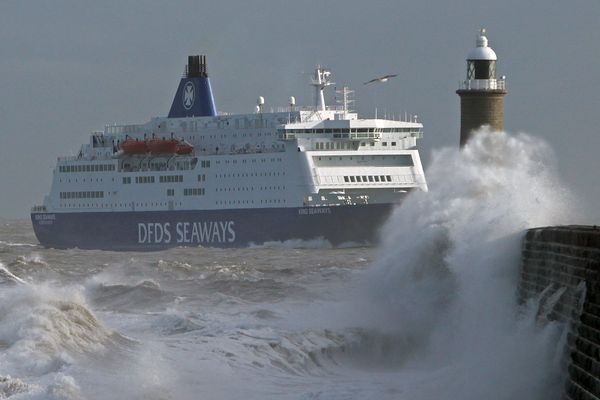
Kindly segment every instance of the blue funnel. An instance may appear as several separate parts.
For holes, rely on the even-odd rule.
[[[206,64],[206,56],[200,55],[189,56],[185,74],[182,78],[176,93],[168,115],[169,118],[175,118],[207,116],[216,116],[217,114],[209,78],[208,79]]]

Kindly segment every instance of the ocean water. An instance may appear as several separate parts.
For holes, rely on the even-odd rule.
[[[182,248],[152,253],[133,253],[45,249],[38,246],[28,220],[0,220],[0,398],[21,399],[424,399],[560,399],[560,363],[565,326],[538,320],[535,300],[519,308],[516,299],[522,230],[536,226],[578,222],[577,203],[556,178],[552,151],[543,141],[526,135],[483,132],[460,153],[455,149],[438,150],[427,173],[430,192],[412,194],[382,229],[382,243],[376,248],[357,247],[333,248],[324,241],[274,243],[247,249]]]

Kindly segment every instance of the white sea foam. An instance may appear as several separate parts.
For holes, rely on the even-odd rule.
[[[26,243],[12,242],[0,240],[0,245],[2,245],[10,247],[38,247],[38,245],[36,244]]]
[[[368,315],[368,325],[404,338],[413,343],[411,357],[415,365],[431,377],[427,387],[405,387],[411,399],[447,398],[468,399],[557,398],[560,393],[552,383],[558,384],[558,366],[552,362],[558,349],[559,327],[549,326],[543,329],[534,324],[535,311],[518,318],[516,299],[521,238],[523,230],[531,227],[574,222],[579,218],[571,213],[575,206],[569,193],[558,183],[552,161],[554,157],[550,148],[541,140],[523,134],[515,135],[482,131],[463,150],[447,149],[437,152],[428,171],[429,193],[414,193],[391,217],[384,230],[384,241],[379,258],[369,276],[369,297],[372,301],[362,311]]]
[[[328,240],[321,238],[316,239],[306,240],[298,239],[294,239],[283,241],[270,241],[260,245],[252,244],[248,247],[255,248],[276,248],[299,249],[327,249],[332,248],[332,244]]]
[[[29,392],[31,390],[31,386],[19,379],[13,378],[10,376],[0,376],[0,398],[2,399],[11,397],[11,396]]]
[[[0,283],[9,284],[25,284],[25,281],[17,276],[8,269],[1,263],[0,264]]]
[[[46,395],[48,399],[55,400],[78,400],[83,398],[81,394],[80,389],[74,378],[70,376],[60,373],[55,376],[54,380],[51,385],[47,388]]]
[[[37,285],[27,284],[3,289],[0,293],[0,341],[4,348],[0,358],[0,362],[11,367],[14,374],[18,376],[22,373],[42,375],[60,370],[63,366],[71,363],[74,356],[82,354],[102,353],[108,345],[119,339],[117,335],[103,327],[87,307],[85,301],[77,288],[58,289],[45,285]]]

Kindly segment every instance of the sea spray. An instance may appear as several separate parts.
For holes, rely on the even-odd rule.
[[[475,399],[552,398],[558,366],[552,362],[560,332],[558,326],[540,327],[534,324],[535,311],[518,314],[516,300],[520,245],[523,230],[531,227],[573,222],[573,198],[557,181],[552,150],[542,140],[523,134],[512,136],[506,133],[482,130],[462,149],[444,149],[435,153],[428,173],[429,193],[413,193],[393,214],[383,231],[383,242],[378,259],[369,275],[370,300],[367,325],[398,335],[412,342],[412,365],[427,371],[431,378],[428,386],[409,391],[411,399],[441,398],[466,400]]]
[[[3,287],[0,293],[0,341],[3,347],[0,357],[0,368],[18,376],[36,376],[40,377],[57,372],[73,362],[76,357],[86,354],[102,355],[109,348],[125,343],[125,338],[105,328],[89,309],[80,290],[76,287],[57,288],[47,284],[29,284],[21,281],[20,284],[9,287]]]

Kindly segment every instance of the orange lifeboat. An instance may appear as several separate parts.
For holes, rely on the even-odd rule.
[[[147,146],[151,154],[171,154],[176,153],[178,141],[174,139],[152,139],[147,141]]]
[[[186,155],[190,154],[193,150],[194,147],[190,144],[185,141],[182,141],[177,144],[176,151],[177,155]]]
[[[148,148],[146,142],[147,141],[141,141],[137,139],[127,139],[122,142],[120,146],[123,151],[127,154],[144,154],[148,152]]]

